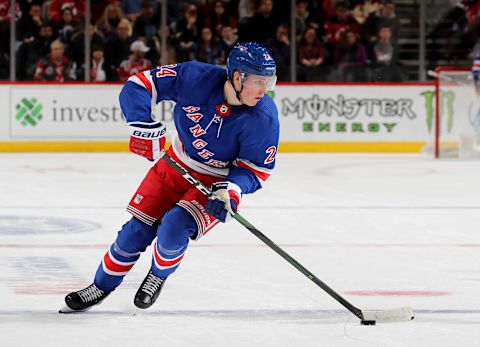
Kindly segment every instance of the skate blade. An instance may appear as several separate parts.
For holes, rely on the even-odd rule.
[[[87,311],[92,307],[85,308],[87,309],[78,310],[74,310],[69,307],[66,305],[59,309],[58,313],[63,314],[69,314],[82,313]]]

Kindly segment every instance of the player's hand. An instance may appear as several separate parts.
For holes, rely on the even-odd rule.
[[[151,161],[153,161],[163,156],[165,152],[166,128],[162,122],[149,123],[139,122],[130,122],[128,125],[130,129],[130,139],[129,148],[131,152],[144,157]]]
[[[475,65],[472,69],[472,73],[474,81],[475,88],[476,94],[480,96],[480,69],[478,69]]]
[[[240,188],[236,184],[229,182],[218,182],[213,184],[211,189],[213,194],[207,201],[205,207],[206,211],[212,216],[224,223],[232,219],[232,215],[236,213],[241,199]]]

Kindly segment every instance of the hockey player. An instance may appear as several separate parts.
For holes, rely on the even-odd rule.
[[[475,87],[475,91],[480,98],[480,50],[476,50],[475,55],[475,56],[472,67],[472,71],[473,79]]]
[[[60,312],[83,311],[100,302],[121,284],[124,277],[155,238],[151,268],[135,295],[134,304],[141,309],[150,307],[156,300],[167,278],[177,269],[185,254],[190,240],[198,240],[220,221],[225,223],[237,209],[243,194],[250,194],[258,190],[274,169],[279,135],[278,113],[275,104],[266,92],[273,89],[276,82],[276,64],[268,50],[257,43],[240,43],[234,47],[228,57],[227,70],[221,67],[195,62],[189,62],[159,67],[139,73],[129,78],[120,93],[120,104],[130,129],[130,150],[153,161],[163,156],[165,142],[165,126],[160,122],[153,120],[151,114],[152,106],[163,100],[173,100],[176,104],[174,110],[174,121],[178,135],[173,140],[167,154],[188,169],[192,175],[211,188],[214,194],[210,199],[194,188],[164,160],[160,160],[151,168],[130,201],[127,209],[133,216],[122,228],[98,267],[93,284],[81,290],[68,294],[65,299],[66,305]]]

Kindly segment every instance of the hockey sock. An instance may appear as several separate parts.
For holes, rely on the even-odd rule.
[[[167,277],[177,269],[183,258],[186,249],[188,244],[188,240],[186,245],[176,250],[170,250],[163,247],[158,244],[159,243],[155,241],[153,253],[152,268],[152,272],[155,276],[163,278]]]
[[[95,276],[94,283],[102,290],[108,292],[113,290],[122,282],[124,277],[133,266],[140,256],[140,252],[136,253],[129,253],[120,249],[116,242],[110,246],[110,248],[103,258],[101,263],[98,268]]]

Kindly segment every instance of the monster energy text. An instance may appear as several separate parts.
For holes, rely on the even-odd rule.
[[[313,95],[309,98],[298,98],[292,102],[288,97],[281,100],[282,109],[281,113],[285,116],[292,114],[296,116],[298,120],[304,120],[302,130],[303,132],[370,133],[377,133],[383,130],[390,134],[394,129],[397,123],[390,121],[395,118],[404,117],[410,119],[414,119],[418,116],[412,110],[413,101],[411,99],[371,98],[346,98],[342,95],[337,95],[337,99],[331,98],[322,99],[317,95]],[[344,122],[341,118],[347,121],[359,120],[360,116],[372,118],[375,114],[389,121],[383,122],[374,121],[368,122]],[[329,122],[325,117],[338,121],[336,122]],[[315,123],[319,120],[323,120],[319,123]]]

